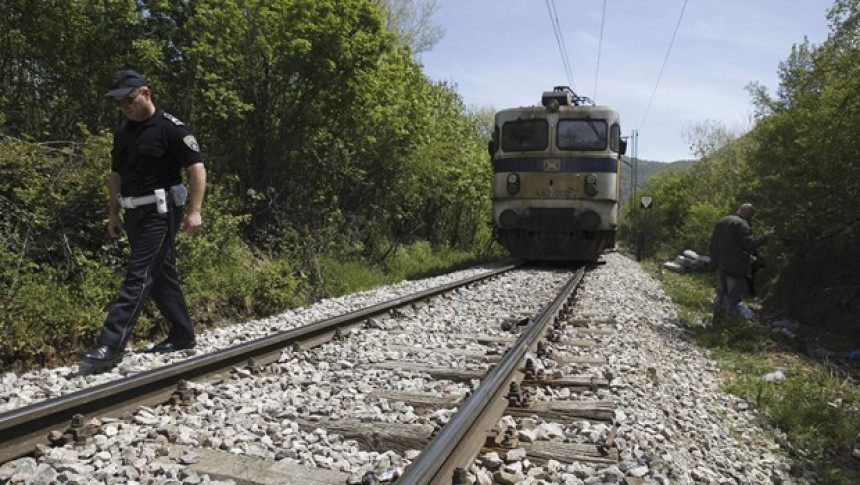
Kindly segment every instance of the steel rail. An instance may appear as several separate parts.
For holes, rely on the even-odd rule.
[[[141,404],[165,403],[180,381],[189,381],[216,374],[252,360],[257,364],[275,361],[285,347],[298,343],[308,346],[330,339],[337,329],[351,326],[384,312],[504,273],[517,267],[522,263],[517,262],[501,266],[491,271],[374,305],[370,307],[281,332],[209,354],[199,356],[160,368],[95,386],[0,414],[0,464],[33,453],[38,445],[48,443],[47,436],[51,431],[65,429],[76,414],[87,416],[118,416],[125,412],[134,410]]]
[[[398,485],[454,484],[454,473],[457,468],[468,470],[484,443],[487,435],[495,426],[507,406],[506,394],[512,381],[521,382],[524,374],[518,369],[527,352],[537,344],[547,327],[578,286],[584,275],[586,268],[582,266],[570,279],[553,302],[541,311],[527,327],[503,359],[491,370],[471,396],[464,402],[450,420],[436,435],[415,461],[406,468],[405,472],[397,481]]]

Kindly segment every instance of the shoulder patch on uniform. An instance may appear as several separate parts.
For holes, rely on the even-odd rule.
[[[193,151],[195,152],[199,152],[200,150],[198,143],[193,135],[188,135],[183,138],[184,143]]]
[[[184,123],[180,120],[174,116],[166,112],[163,113],[163,114],[165,118],[169,120],[175,124],[175,125],[180,126],[184,125]]]

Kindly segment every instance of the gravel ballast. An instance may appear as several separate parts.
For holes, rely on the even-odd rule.
[[[374,368],[372,363],[394,361],[458,368],[477,364],[455,354],[414,352],[388,349],[384,343],[429,348],[447,345],[444,333],[504,335],[502,322],[533,315],[553,297],[572,271],[545,267],[519,271],[368,321],[364,331],[311,350],[287,351],[261,376],[239,376],[221,383],[196,383],[197,403],[187,408],[142,408],[128,419],[101,419],[98,434],[86,446],[42,448],[37,458],[23,458],[0,466],[0,483],[228,483],[232,481],[192,470],[200,459],[194,447],[341,472],[347,481],[356,482],[367,470],[383,471],[407,465],[418,450],[401,453],[363,450],[356,442],[326,431],[325,421],[351,419],[368,423],[410,425],[429,431],[447,422],[453,410],[439,410],[427,416],[403,403],[378,397],[379,390],[449,394],[467,393],[467,384],[435,381],[418,373]],[[600,347],[586,353],[606,357],[607,364],[589,370],[612,378],[609,387],[580,393],[546,387],[539,389],[537,398],[613,402],[616,408],[618,464],[579,463],[569,464],[551,460],[539,467],[522,453],[508,453],[506,459],[490,454],[478,457],[470,473],[476,483],[562,484],[643,483],[807,483],[805,479],[791,475],[791,463],[771,431],[746,401],[722,392],[719,370],[706,351],[695,346],[677,324],[676,310],[657,282],[630,259],[613,252],[605,256],[606,263],[587,274],[573,310],[574,316],[613,320],[614,333],[601,339]],[[334,299],[265,319],[213,330],[199,335],[196,353],[207,352],[415,292],[487,270],[476,268],[440,277],[404,283]],[[43,370],[22,375],[6,374],[0,384],[0,412],[184,358],[185,354],[164,356],[130,353],[115,371],[93,376],[77,376],[75,367]],[[605,442],[612,426],[588,421],[552,422],[504,417],[499,428],[516,427],[524,439],[598,444]],[[583,373],[583,367],[547,364],[569,374]],[[305,424],[317,420],[321,427],[310,430]]]

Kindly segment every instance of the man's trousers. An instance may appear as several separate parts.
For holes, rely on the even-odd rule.
[[[713,318],[717,319],[722,310],[724,316],[729,317],[740,306],[745,291],[747,287],[747,278],[743,277],[737,277],[725,275],[722,271],[717,270],[717,279],[716,296],[713,303],[713,307],[714,311]]]
[[[180,284],[175,262],[174,238],[182,218],[182,209],[169,202],[169,213],[159,215],[154,204],[126,210],[124,216],[124,225],[131,248],[128,269],[120,288],[118,297],[108,314],[98,342],[119,350],[123,350],[132,334],[140,312],[150,296],[162,314],[172,325],[168,338],[176,342],[186,342],[194,338],[194,331]]]

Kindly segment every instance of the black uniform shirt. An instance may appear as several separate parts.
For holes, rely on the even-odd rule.
[[[127,120],[115,131],[112,155],[111,170],[120,174],[121,180],[120,192],[125,198],[152,194],[155,189],[161,188],[166,189],[182,182],[181,168],[187,167],[204,159],[197,142],[190,130],[177,118],[158,109],[151,118],[141,122]]]

